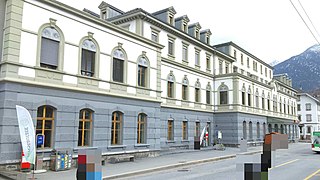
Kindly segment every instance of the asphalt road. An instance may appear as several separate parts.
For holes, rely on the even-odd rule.
[[[283,150],[277,150],[276,153],[275,166],[269,170],[269,179],[272,180],[320,180],[320,154],[313,153],[311,150],[311,145],[304,143],[297,143],[295,144],[290,144],[289,149]],[[208,179],[227,180],[238,179],[237,176],[236,165],[237,161],[233,158],[234,159],[230,159],[214,162],[206,163],[188,166],[181,168],[176,168],[159,172],[150,173],[143,175],[129,177],[123,179],[156,180],[176,180],[199,179],[203,180]],[[255,155],[254,159],[260,155]]]

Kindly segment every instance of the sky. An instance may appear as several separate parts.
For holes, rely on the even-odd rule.
[[[173,6],[177,13],[175,17],[186,15],[190,18],[189,24],[199,22],[203,29],[210,29],[212,33],[211,40],[211,45],[232,41],[244,49],[267,63],[275,61],[283,61],[295,55],[298,55],[311,46],[317,44],[317,42],[304,23],[289,0],[204,0],[198,1],[178,0],[106,0],[105,2],[110,4],[125,12],[137,8],[141,8],[150,13]],[[320,38],[319,33],[320,31],[320,0],[291,0],[296,7],[316,37],[319,42]],[[85,8],[89,9],[99,14],[98,6],[103,0],[58,0],[61,2],[81,10]],[[300,5],[301,3],[315,27],[315,30]]]

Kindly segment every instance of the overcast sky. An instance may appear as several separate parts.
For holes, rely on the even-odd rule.
[[[212,33],[212,44],[217,44],[232,41],[262,60],[269,63],[275,60],[282,61],[301,53],[309,47],[317,43],[293,7],[289,0],[200,0],[196,1],[180,0],[106,0],[104,1],[124,11],[128,11],[135,8],[141,8],[151,13],[168,7],[173,6],[177,13],[175,17],[183,15],[188,15],[190,23],[199,22],[203,29],[210,29]],[[300,0],[300,1],[319,33],[320,30],[320,0]],[[99,14],[98,6],[103,0],[58,0],[64,3],[79,9],[87,8]],[[312,28],[311,24],[308,20],[301,7],[298,0],[291,0],[293,2],[320,42],[320,38]]]

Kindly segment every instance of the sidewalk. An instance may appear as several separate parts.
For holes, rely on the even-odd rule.
[[[102,168],[103,179],[110,179],[121,178],[144,173],[157,171],[164,170],[172,168],[185,166],[193,164],[197,164],[206,162],[210,162],[224,159],[233,158],[238,154],[241,153],[239,148],[231,148],[227,147],[225,151],[214,150],[210,147],[199,150],[187,150],[179,151],[161,152],[160,156],[147,158],[137,159],[133,162],[125,162],[113,164],[107,163]],[[75,180],[76,170],[75,168],[67,171],[63,171],[55,172],[50,170],[45,173],[41,174],[37,174],[34,176],[38,179],[53,180],[62,179],[71,180]],[[262,149],[262,146],[248,148],[248,152],[246,154],[260,153]]]

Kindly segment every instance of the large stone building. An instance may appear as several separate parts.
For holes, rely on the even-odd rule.
[[[242,137],[251,141],[261,141],[265,133],[277,131],[290,134],[290,139],[297,137],[295,121],[296,117],[296,91],[292,89],[291,82],[287,77],[280,76],[274,77],[270,66],[232,42],[213,46],[210,43],[211,30],[202,30],[199,22],[191,23],[187,15],[175,17],[176,10],[172,7],[151,13],[139,8],[125,12],[104,2],[99,5],[100,15],[86,9],[81,11],[54,0],[0,0],[0,29],[5,30],[0,35],[1,69],[0,92],[1,103],[0,108],[0,164],[19,162],[21,152],[21,147],[15,105],[22,105],[29,110],[34,121],[36,133],[45,135],[45,144],[37,148],[37,152],[48,156],[53,149],[70,148],[76,153],[79,148],[101,148],[104,155],[128,153],[153,153],[162,149],[175,148],[193,148],[195,136],[199,136],[204,126],[210,136],[205,144],[209,145],[214,142],[216,131],[221,130],[223,134],[222,142],[231,145],[237,145]]]
[[[320,131],[320,101],[309,94],[307,93],[298,93],[298,101],[297,108],[298,118],[300,121],[299,128],[300,126],[300,139],[305,140],[305,139],[310,140],[313,132],[316,131]]]

